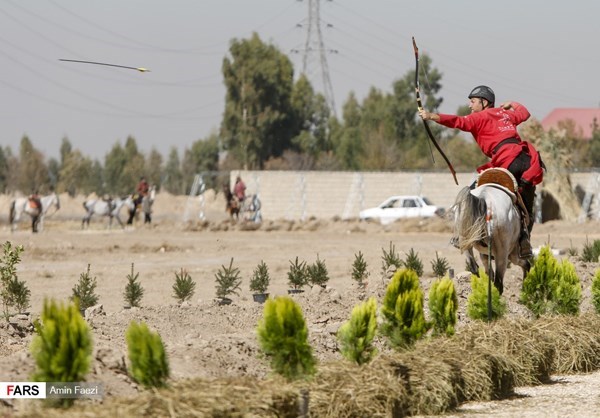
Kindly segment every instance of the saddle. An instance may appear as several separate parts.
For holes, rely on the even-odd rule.
[[[502,168],[490,168],[481,172],[477,178],[476,185],[478,187],[485,184],[499,188],[509,192],[514,203],[517,207],[523,218],[523,222],[527,225],[529,224],[529,215],[518,189],[518,184],[512,173],[506,169]]]
[[[38,197],[29,197],[28,200],[29,205],[31,209],[41,209],[41,199]]]

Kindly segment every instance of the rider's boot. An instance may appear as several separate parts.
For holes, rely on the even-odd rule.
[[[530,259],[533,255],[532,247],[530,242],[529,233],[526,227],[524,227],[519,240],[519,257],[523,259]]]

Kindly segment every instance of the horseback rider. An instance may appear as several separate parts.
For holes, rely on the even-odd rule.
[[[530,114],[523,104],[515,102],[504,102],[499,107],[495,107],[495,94],[491,88],[482,84],[474,88],[468,96],[471,114],[464,116],[432,113],[422,109],[418,113],[423,120],[432,120],[446,127],[458,129],[471,133],[480,149],[491,160],[485,164],[477,168],[478,173],[490,167],[504,167],[513,174],[519,186],[518,190],[527,212],[522,218],[528,220],[528,224],[523,223],[519,245],[521,258],[529,258],[533,255],[529,238],[533,225],[533,207],[535,195],[536,185],[542,182],[544,165],[538,152],[531,143],[522,140],[517,131],[517,126],[529,118]]]
[[[148,195],[150,187],[145,177],[143,176],[142,176],[136,188],[136,195],[134,200],[136,204],[137,205],[141,204],[142,201],[144,197]]]
[[[28,198],[30,207],[41,211],[42,208],[41,197],[38,191],[33,192]]]
[[[236,178],[236,183],[235,183],[233,192],[235,196],[238,200],[240,204],[244,201],[245,197],[245,193],[246,187],[239,174]]]

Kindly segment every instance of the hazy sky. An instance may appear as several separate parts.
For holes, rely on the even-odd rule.
[[[100,161],[116,142],[123,144],[130,134],[145,153],[155,148],[166,157],[173,144],[180,151],[219,128],[225,93],[220,68],[232,38],[248,38],[253,31],[291,57],[297,76],[302,69],[303,49],[307,34],[308,0],[0,0],[0,44],[1,144],[16,150],[24,134],[48,157],[57,157],[62,137],[68,137],[74,147]],[[322,39],[330,53],[326,54],[337,112],[352,90],[361,101],[371,86],[389,92],[393,82],[415,66],[410,36],[415,36],[422,53],[426,51],[442,74],[442,112],[452,113],[467,101],[466,97],[472,86],[488,84],[496,91],[497,101],[516,100],[527,106],[534,117],[541,120],[555,107],[600,107],[600,1],[510,0],[498,1],[436,0],[424,1],[380,0],[321,0]],[[150,74],[110,67],[62,62],[58,59],[98,61],[151,69]],[[310,55],[309,76],[318,90],[321,86],[318,58]]]

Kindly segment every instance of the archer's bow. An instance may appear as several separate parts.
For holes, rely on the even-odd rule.
[[[459,184],[456,175],[456,173],[451,163],[439,145],[434,136],[426,120],[422,119],[424,125],[429,138],[446,162],[457,186]],[[412,37],[413,46],[414,50],[416,63],[415,74],[415,91],[417,104],[419,112],[423,108],[420,96],[419,77],[419,61],[418,48],[414,37]]]

